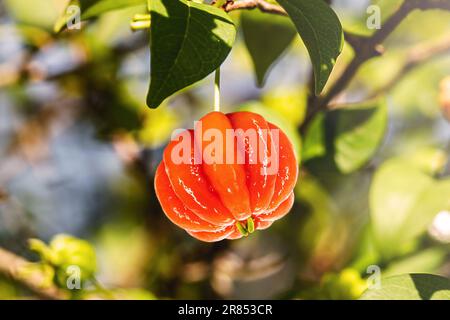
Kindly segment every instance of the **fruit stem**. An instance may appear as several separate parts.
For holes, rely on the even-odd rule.
[[[133,21],[149,21],[151,18],[150,14],[135,14],[133,17]]]
[[[237,230],[238,229],[242,236],[247,237],[249,234],[248,230],[238,221],[236,223]]]
[[[150,27],[150,20],[144,21],[146,20],[141,20],[137,21],[132,21],[130,24],[131,29],[132,31],[136,31],[140,30],[149,29]]]
[[[215,74],[214,93],[214,111],[220,112],[220,67],[216,69]]]
[[[149,29],[151,24],[151,18],[150,14],[136,14],[133,18],[131,22],[130,21],[130,26],[133,32],[134,31],[146,29]]]

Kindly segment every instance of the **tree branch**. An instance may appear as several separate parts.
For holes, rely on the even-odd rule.
[[[450,52],[450,36],[446,36],[448,37],[443,38],[437,42],[429,44],[425,44],[419,45],[410,50],[406,57],[406,62],[392,79],[387,82],[387,83],[370,95],[370,98],[376,97],[376,96],[385,92],[392,89],[398,83],[407,75],[417,67],[428,61],[433,58],[437,57]]]
[[[68,294],[53,285],[48,286],[44,286],[45,279],[45,275],[36,271],[31,274],[23,275],[23,271],[30,265],[30,262],[10,252],[0,248],[0,274],[6,275],[7,277],[31,290],[33,292],[38,296],[44,299],[55,300],[68,299]]]
[[[421,10],[438,9],[450,10],[450,0],[405,0],[400,6],[398,10],[391,16],[387,20],[379,30],[369,37],[361,37],[350,34],[346,34],[346,38],[354,50],[354,58],[345,69],[343,73],[330,89],[325,96],[312,98],[308,110],[306,117],[301,129],[304,130],[311,120],[317,113],[326,109],[331,101],[341,93],[348,85],[354,77],[362,64],[374,57],[382,54],[384,50],[382,44],[408,15],[413,11],[417,9]]]
[[[243,0],[239,1],[228,1],[224,4],[222,8],[227,12],[238,10],[247,10],[258,9],[263,12],[285,16],[287,16],[286,11],[281,7],[277,5],[269,3],[263,0]]]

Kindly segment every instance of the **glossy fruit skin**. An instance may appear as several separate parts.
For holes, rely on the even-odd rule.
[[[198,240],[209,242],[238,239],[247,234],[238,228],[238,223],[247,227],[250,231],[267,229],[275,221],[285,216],[293,206],[294,200],[293,190],[298,179],[298,165],[293,147],[287,136],[278,128],[257,114],[249,112],[238,112],[227,114],[213,112],[206,115],[196,123],[196,130],[185,130],[177,138],[170,142],[164,151],[163,160],[157,169],[155,177],[155,191],[163,210],[168,219]],[[239,144],[235,141],[234,160],[238,155],[246,159],[244,163],[235,161],[217,163],[208,158],[208,153],[204,152],[209,143],[202,133],[211,128],[226,136],[227,129],[242,129],[241,133],[253,128],[256,136],[258,152],[261,152],[261,157],[256,159],[249,156],[255,154],[255,146],[238,134],[245,143]],[[178,163],[172,159],[172,153],[178,150],[180,143],[185,139],[190,142],[191,148],[188,162]],[[271,160],[278,164],[278,170],[270,173]],[[222,145],[223,161],[227,150],[227,143],[223,141]],[[195,162],[196,153],[202,155],[202,163]],[[274,136],[270,130],[277,130],[278,134]]]

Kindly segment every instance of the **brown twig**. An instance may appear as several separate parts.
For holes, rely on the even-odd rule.
[[[405,63],[390,80],[364,98],[364,101],[374,99],[383,94],[391,90],[404,78],[415,69],[434,58],[437,58],[446,53],[450,53],[450,35],[441,39],[437,42],[434,42],[430,44],[420,44],[413,48],[406,54]],[[350,105],[356,105],[360,102],[355,103],[337,103],[335,104],[331,103],[326,107],[331,110],[339,109],[347,107]]]
[[[263,0],[242,0],[240,1],[228,1],[223,5],[223,9],[227,12],[238,10],[247,10],[258,9],[263,12],[285,16],[287,16],[286,12],[283,8],[278,5],[272,4],[267,2]]]
[[[406,56],[406,61],[399,71],[388,82],[371,94],[369,98],[373,98],[387,91],[392,89],[398,83],[407,75],[417,67],[430,60],[430,59],[438,57],[446,53],[450,53],[450,35],[436,42],[429,44],[422,44],[415,47],[409,51]]]
[[[45,281],[45,275],[37,271],[34,271],[26,276],[24,276],[24,270],[31,264],[27,260],[1,248],[0,249],[0,274],[5,275],[13,280],[29,289],[38,296],[44,299],[55,300],[68,299],[68,294],[53,285],[44,285]]]

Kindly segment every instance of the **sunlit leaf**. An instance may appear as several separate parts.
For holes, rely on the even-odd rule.
[[[370,160],[377,150],[383,140],[387,124],[387,108],[384,100],[377,100],[375,101],[350,107],[345,107],[340,110],[333,112],[335,117],[334,150],[334,158],[337,166],[341,172],[346,173],[352,172],[360,168]]]
[[[324,114],[318,114],[315,118],[311,123],[308,129],[307,133],[304,138],[303,144],[302,157],[304,161],[307,161],[314,158],[324,156],[326,153],[326,140],[324,127],[325,123],[325,118]]]
[[[341,24],[336,14],[324,1],[320,0],[313,1],[309,0],[279,0],[278,2],[288,13],[309,52],[312,61],[315,77],[315,92],[317,95],[321,93],[329,77],[339,55],[343,47],[343,32]]]
[[[403,249],[414,243],[417,239],[427,231],[435,216],[441,211],[450,210],[450,179],[441,180],[433,178],[436,168],[440,171],[441,153],[431,152],[424,157],[417,157],[414,153],[410,156],[404,155],[386,161],[377,171],[373,180],[370,193],[370,206],[373,229],[377,242],[384,256],[391,258],[401,253]]]
[[[389,267],[385,270],[383,270],[383,275],[387,277],[388,276],[401,274],[408,273],[421,273],[436,272],[438,268],[442,265],[448,253],[446,248],[437,247],[424,250],[400,260],[397,260],[389,264]]]
[[[394,158],[385,162],[378,170],[374,176],[370,192],[370,202],[371,218],[374,234],[378,245],[385,256],[392,256],[403,249],[399,237],[399,232],[402,228],[403,224],[408,220],[409,213],[416,204],[418,197],[434,183],[433,179],[428,175],[406,161],[402,159],[398,159]]]
[[[18,22],[17,26],[19,27],[23,25],[43,28],[50,31],[53,23],[57,17],[64,4],[59,3],[59,1],[37,0],[30,1],[28,0],[6,0],[1,2],[3,2],[9,14]],[[39,14],[35,14],[38,10]]]
[[[384,100],[379,99],[361,104],[349,105],[323,115],[319,115],[311,122],[305,135],[303,155],[306,161],[318,157],[326,156],[333,160],[340,173],[349,174],[361,168],[370,161],[378,149],[384,137],[387,125],[387,108]]]
[[[450,280],[440,276],[429,274],[408,274],[406,275],[402,275],[390,277],[383,279],[382,280],[380,288],[373,288],[366,291],[361,298],[363,300],[450,300]]]
[[[154,0],[150,2],[151,20],[151,82],[147,100],[148,107],[157,108],[168,96],[202,79],[219,67],[228,55],[234,42],[236,32],[234,24],[225,12],[213,6],[184,0],[177,1],[169,0]]]
[[[97,270],[96,254],[91,244],[87,241],[63,234],[60,234],[53,237],[48,247],[45,243],[38,239],[30,239],[29,243],[30,249],[40,255],[42,266],[49,265],[55,272],[55,279],[59,285],[64,286],[66,285],[66,280],[70,275],[70,268],[74,267],[78,269],[80,273],[80,280],[84,281],[92,279]]]
[[[446,210],[450,210],[450,179],[441,181],[437,181],[432,185],[421,193],[416,200],[414,205],[409,212],[398,233],[398,237],[405,241],[412,239],[426,231],[436,215],[440,212]]]

